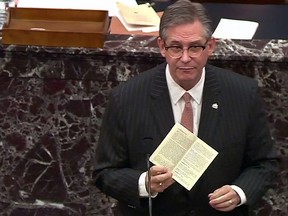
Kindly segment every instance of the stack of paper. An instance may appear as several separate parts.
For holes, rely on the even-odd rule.
[[[133,25],[153,26],[160,24],[159,23],[160,19],[156,12],[154,10],[150,5],[151,4],[142,4],[135,6],[128,6],[120,2],[116,2],[119,9],[121,15],[127,24]]]
[[[118,17],[124,26],[128,31],[135,31],[142,30],[143,32],[147,32],[158,31],[160,22],[160,18],[153,8],[152,8],[150,4],[146,4],[134,5],[129,5],[119,2],[117,2],[117,6],[119,10],[119,15]]]

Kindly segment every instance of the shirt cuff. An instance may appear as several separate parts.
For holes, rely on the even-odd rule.
[[[146,172],[145,172],[141,174],[138,181],[139,196],[142,197],[149,197],[149,195],[146,189],[146,183],[145,185],[146,176]],[[154,198],[159,194],[157,193],[150,196],[152,197],[153,198]]]
[[[247,199],[245,194],[243,190],[239,187],[235,185],[231,185],[231,188],[238,194],[240,198],[240,203],[236,206],[240,206],[246,203]]]

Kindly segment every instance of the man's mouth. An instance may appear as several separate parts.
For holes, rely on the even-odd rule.
[[[196,67],[178,67],[179,70],[186,71],[190,71],[196,69]]]

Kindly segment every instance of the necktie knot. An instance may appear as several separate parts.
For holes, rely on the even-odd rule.
[[[185,92],[182,97],[183,97],[185,104],[190,103],[191,95],[187,92]]]

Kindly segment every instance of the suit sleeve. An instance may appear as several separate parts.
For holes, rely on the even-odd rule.
[[[234,184],[239,186],[244,192],[247,198],[247,204],[252,204],[256,202],[265,192],[270,186],[277,173],[278,169],[278,157],[274,148],[274,143],[273,139],[270,134],[269,128],[267,124],[266,118],[266,114],[264,110],[260,94],[259,94],[257,85],[253,85],[251,92],[250,104],[251,104],[249,116],[248,126],[248,130],[247,143],[244,160],[244,170],[234,183]]]
[[[95,170],[93,174],[93,178],[96,185],[101,191],[108,195],[129,205],[139,207],[140,205],[140,201],[138,187],[138,180],[142,172],[137,170],[131,169],[129,163],[129,156],[127,144],[125,141],[125,126],[124,122],[125,110],[121,103],[119,99],[118,91],[112,91],[107,108],[106,109],[103,120],[98,145],[96,152]]]

